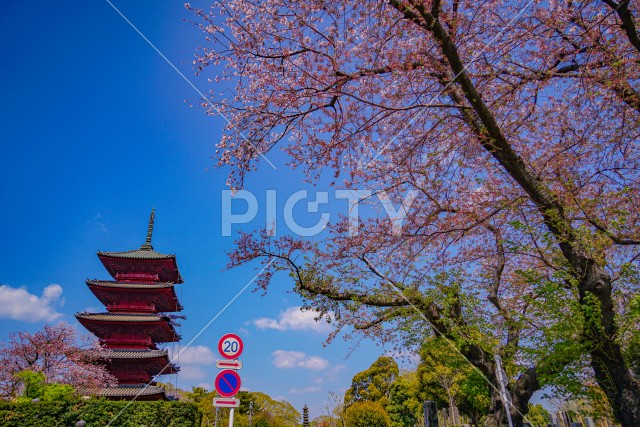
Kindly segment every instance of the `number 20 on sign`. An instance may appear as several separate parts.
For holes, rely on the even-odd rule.
[[[222,336],[218,343],[218,348],[219,352],[224,358],[229,359],[234,359],[238,358],[241,354],[243,350],[243,343],[238,335],[229,333]]]

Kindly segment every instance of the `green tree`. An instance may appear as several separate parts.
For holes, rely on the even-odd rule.
[[[624,355],[629,364],[630,368],[635,374],[636,378],[640,378],[640,294],[635,294],[631,300],[629,306],[629,312],[625,315],[621,316],[621,327],[620,342],[623,347]],[[640,275],[634,268],[630,273],[629,278],[637,279]]]
[[[24,389],[23,394],[15,400],[29,402],[33,399],[37,399],[48,402],[57,402],[69,400],[75,394],[75,389],[71,385],[56,383],[47,383],[45,374],[42,372],[36,372],[29,370],[25,370],[15,374],[15,377],[22,385]]]
[[[490,392],[487,384],[479,373],[455,350],[442,338],[430,337],[423,345],[420,352],[421,362],[418,368],[418,380],[422,396],[428,400],[434,400],[439,407],[446,406],[451,410],[456,407],[471,418],[474,424],[479,425],[483,414],[487,413],[490,403]]]
[[[208,390],[202,387],[192,387],[192,391],[187,393],[186,394],[187,398],[193,402],[197,404],[199,404],[203,399],[207,398],[208,394],[209,394]]]
[[[42,396],[42,400],[48,402],[56,402],[68,400],[72,398],[76,391],[73,386],[66,384],[53,383],[49,384],[45,384],[44,391]]]
[[[351,387],[346,391],[344,400],[347,407],[356,402],[365,401],[377,402],[383,407],[386,407],[391,390],[391,386],[396,379],[399,373],[398,365],[393,358],[386,356],[381,356],[367,369],[357,374],[353,377]]]
[[[239,427],[249,427],[249,417],[250,405],[252,405],[251,427],[298,427],[301,416],[299,412],[288,402],[275,400],[265,393],[257,392],[240,391],[235,397],[240,400],[240,406],[234,411],[234,426]],[[203,416],[203,423],[209,422],[213,426],[216,416],[216,409],[212,403],[213,398],[218,397],[215,391],[206,393],[202,398],[202,390],[195,389],[189,394],[199,400],[198,406]],[[229,408],[220,408],[218,411],[218,425],[227,425],[229,418]]]
[[[265,393],[257,392],[248,392],[246,399],[251,399],[254,403],[254,413],[256,417],[263,416],[266,420],[270,420],[279,427],[298,427],[301,414],[288,402],[283,400],[279,401],[273,399]],[[245,401],[248,406],[248,402],[245,399]]]
[[[343,425],[339,419],[335,417],[326,415],[322,415],[317,417],[310,421],[310,427],[342,427]]]
[[[416,425],[421,418],[422,406],[419,396],[419,384],[416,372],[403,371],[397,378],[391,386],[390,395],[386,408],[391,420],[391,427],[412,427]]]
[[[528,420],[532,425],[539,426],[545,426],[551,422],[550,414],[542,405],[538,404],[532,405],[534,404],[529,404],[529,411],[527,415]]]
[[[345,410],[345,427],[391,427],[391,422],[389,416],[383,407],[379,403],[370,401],[359,401],[354,403]]]
[[[13,375],[23,386],[23,392],[21,396],[29,399],[42,398],[44,392],[45,380],[45,376],[43,372],[36,372],[29,370],[24,370]]]
[[[363,224],[356,234],[346,220],[327,227],[329,237],[313,238],[307,250],[300,240],[285,235],[282,252],[270,254],[271,234],[256,248],[245,245],[249,240],[243,235],[233,265],[264,255],[265,273],[257,285],[266,290],[269,278],[302,251],[331,279],[309,285],[299,279],[293,288],[304,296],[318,295],[330,300],[325,306],[342,314],[354,308],[350,323],[360,329],[375,328],[394,319],[406,319],[412,305],[441,333],[455,341],[460,318],[445,321],[437,303],[424,299],[425,276],[436,269],[460,265],[477,279],[467,287],[482,288],[493,308],[495,333],[511,357],[501,354],[506,363],[520,363],[520,374],[512,383],[515,409],[526,413],[531,395],[542,386],[537,361],[514,351],[547,326],[544,317],[526,310],[530,299],[539,297],[536,289],[517,280],[518,269],[530,268],[544,275],[566,274],[557,285],[586,311],[597,308],[597,316],[584,317],[582,337],[595,375],[624,426],[640,426],[640,383],[628,365],[619,342],[618,310],[625,306],[620,296],[638,290],[618,278],[624,265],[638,264],[637,249],[640,245],[638,132],[640,128],[640,35],[637,27],[638,1],[532,2],[521,8],[514,2],[406,1],[279,1],[247,2],[228,0],[196,12],[211,44],[196,60],[199,73],[209,65],[218,80],[232,80],[236,89],[230,97],[214,95],[206,110],[211,114],[228,114],[230,123],[219,145],[218,162],[233,167],[229,185],[241,189],[245,177],[271,150],[286,151],[291,166],[303,169],[309,182],[332,174],[336,186],[393,193],[396,205],[410,189],[419,194],[406,209],[401,230],[383,214]],[[496,387],[493,353],[464,341],[459,349]],[[493,405],[494,424],[504,424],[504,415]],[[314,300],[308,306],[324,308]]]
[[[345,411],[344,397],[334,392],[329,392],[328,395],[326,404],[322,407],[322,413],[323,415],[312,420],[312,426],[323,427],[344,427],[344,409]]]

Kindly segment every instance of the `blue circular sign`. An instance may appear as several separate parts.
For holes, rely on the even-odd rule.
[[[236,395],[240,389],[241,385],[241,380],[239,375],[233,370],[224,370],[219,372],[215,379],[215,386],[216,390],[220,396],[225,397],[231,397]]]

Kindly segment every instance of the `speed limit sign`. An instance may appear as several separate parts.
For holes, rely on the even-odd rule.
[[[243,343],[240,337],[236,334],[228,333],[221,337],[218,343],[218,350],[222,357],[229,359],[235,359],[239,357],[243,350]]]

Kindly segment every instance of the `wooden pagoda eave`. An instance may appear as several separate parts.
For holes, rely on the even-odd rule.
[[[181,338],[177,333],[166,317],[157,316],[157,320],[136,321],[134,320],[111,320],[103,319],[82,313],[76,314],[77,320],[89,331],[101,339],[109,339],[110,336],[117,335],[137,337],[151,337],[154,343],[173,342],[178,342]],[[103,318],[105,313],[100,313]]]
[[[162,282],[184,283],[179,271],[176,260],[174,256],[168,256],[165,258],[140,258],[121,256],[114,256],[115,253],[109,253],[99,252],[98,257],[114,280],[119,280],[136,275],[142,280],[150,280]],[[133,251],[137,253],[143,251]]]
[[[178,300],[173,283],[144,284],[111,282],[106,282],[91,280],[86,281],[89,288],[99,301],[106,306],[108,311],[126,311],[133,312],[137,311],[156,312],[171,312],[182,311],[183,308]]]
[[[110,367],[110,371],[132,371],[146,372],[151,376],[175,374],[179,372],[180,368],[174,364],[170,362],[168,356],[158,357],[142,359],[137,358],[133,359],[127,359],[123,358],[115,359],[110,359],[106,365]]]
[[[95,388],[91,387],[80,387],[77,392],[84,395],[93,395],[93,396],[106,398],[112,400],[168,400],[164,389],[154,385],[148,385],[121,385],[113,387],[99,387]]]

